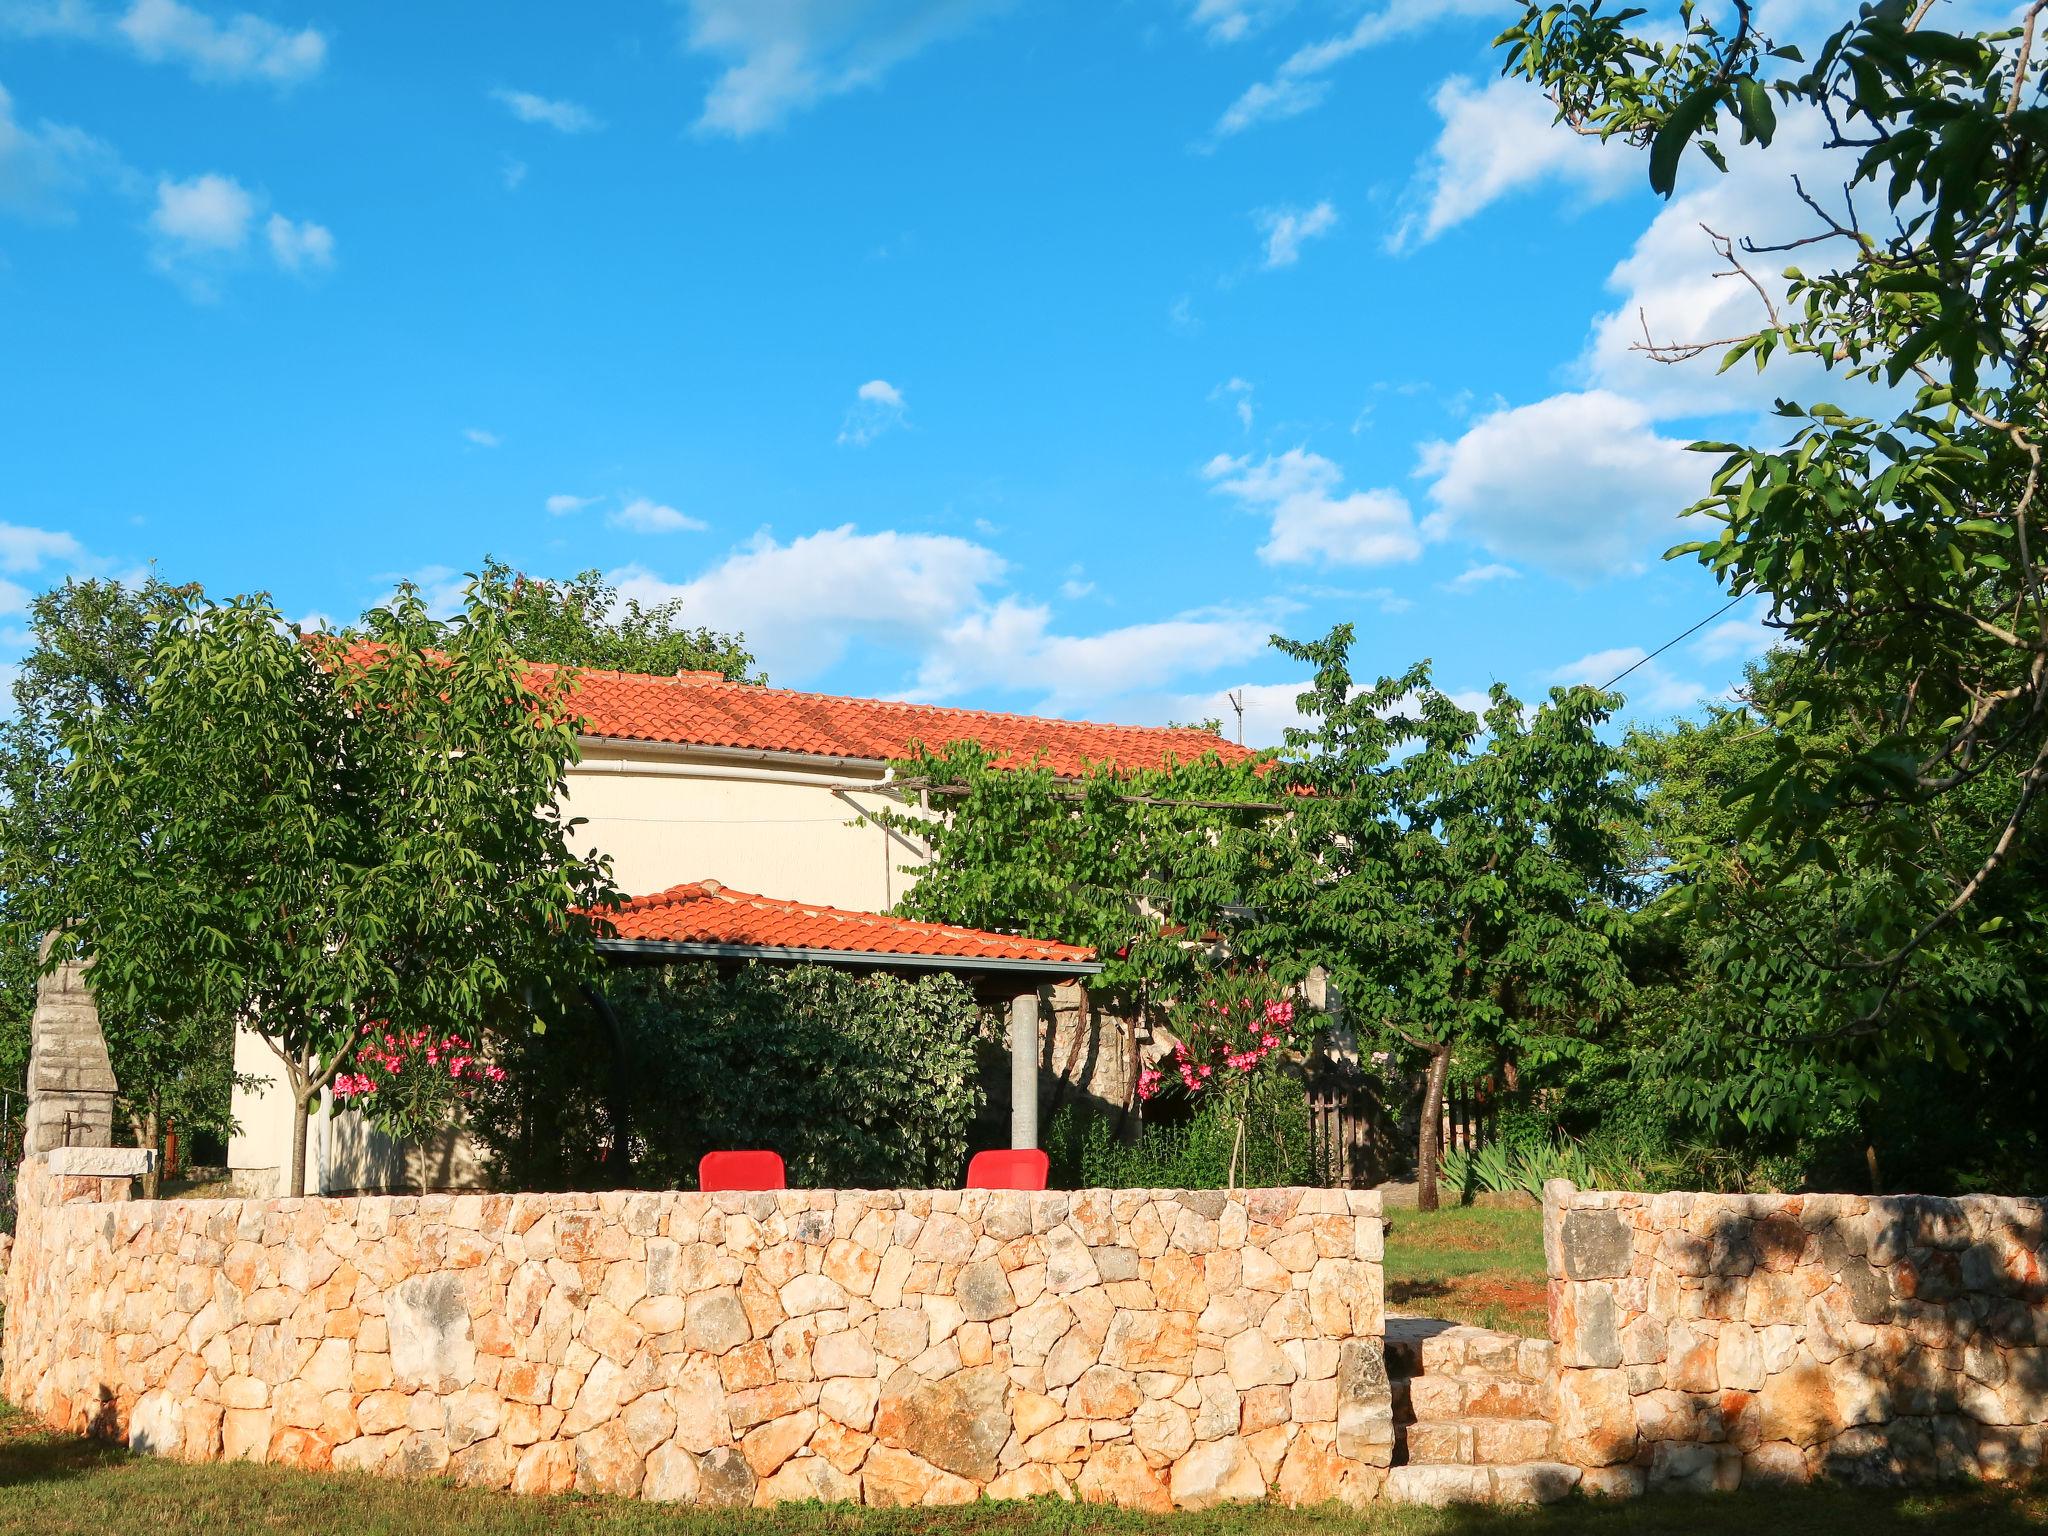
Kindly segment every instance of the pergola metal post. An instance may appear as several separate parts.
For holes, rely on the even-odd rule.
[[[1038,1146],[1038,1099],[1039,997],[1036,989],[1018,994],[1013,998],[1010,1013],[1011,1101],[1011,1148],[1032,1149]]]

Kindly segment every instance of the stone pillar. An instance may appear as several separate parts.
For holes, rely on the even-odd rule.
[[[1038,1109],[1039,1071],[1039,998],[1036,989],[1016,995],[1011,1005],[1010,1018],[1011,1148],[1016,1149],[1036,1148],[1039,1144]]]
[[[31,1048],[28,1069],[24,1157],[63,1147],[110,1147],[113,1143],[114,1100],[117,1088],[94,1001],[80,964],[69,960],[40,977],[31,1030]],[[45,937],[39,954],[46,962],[55,934]]]

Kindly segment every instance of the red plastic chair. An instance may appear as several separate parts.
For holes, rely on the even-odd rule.
[[[1049,1167],[1048,1155],[1040,1149],[986,1150],[975,1154],[968,1165],[966,1186],[970,1189],[995,1189],[1041,1191],[1046,1190]]]
[[[765,1150],[739,1150],[735,1151],[715,1151],[704,1154],[699,1163],[699,1185],[702,1192],[783,1190],[787,1187],[784,1163],[778,1153]]]

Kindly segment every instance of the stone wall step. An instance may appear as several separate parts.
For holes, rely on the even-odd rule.
[[[1553,1427],[1547,1419],[1476,1418],[1421,1421],[1401,1427],[1397,1453],[1405,1447],[1405,1462],[1414,1465],[1513,1465],[1546,1461],[1553,1453]]]
[[[1397,1416],[1402,1412],[1404,1396],[1407,1411],[1418,1421],[1489,1418],[1518,1420],[1555,1417],[1556,1389],[1552,1383],[1527,1381],[1520,1378],[1476,1373],[1460,1375],[1430,1373],[1405,1379],[1406,1392],[1395,1400]]]
[[[1386,1320],[1386,1354],[1390,1374],[1413,1376],[1480,1372],[1543,1384],[1555,1376],[1555,1346],[1549,1339],[1533,1339],[1483,1328],[1447,1324],[1439,1320],[1396,1315]]]
[[[1580,1468],[1557,1462],[1537,1461],[1516,1465],[1494,1466],[1409,1465],[1391,1469],[1382,1496],[1393,1502],[1439,1506],[1460,1503],[1551,1503],[1565,1498],[1580,1481]]]

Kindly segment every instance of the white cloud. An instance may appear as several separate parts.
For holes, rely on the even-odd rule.
[[[1449,589],[1457,591],[1467,591],[1496,581],[1520,579],[1521,573],[1512,566],[1497,562],[1470,567],[1446,584]]]
[[[1096,583],[1077,574],[1063,581],[1060,588],[1061,596],[1070,601],[1080,601],[1096,591]]]
[[[198,78],[229,80],[260,79],[287,86],[318,72],[325,60],[326,38],[311,26],[292,32],[258,16],[240,12],[224,23],[176,0],[136,0],[117,26],[138,54],[149,60],[183,62]]]
[[[1242,427],[1249,432],[1254,420],[1253,385],[1242,378],[1233,377],[1212,391],[1209,397],[1212,401],[1226,399],[1230,400]]]
[[[1555,109],[1538,87],[1517,81],[1497,80],[1480,88],[1464,77],[1452,77],[1441,84],[1432,103],[1443,125],[1427,160],[1418,173],[1416,196],[1423,206],[1402,220],[1388,244],[1395,249],[1428,241],[1510,193],[1547,181],[1566,182],[1592,201],[1610,197],[1642,182],[1643,158],[1623,143],[1582,136],[1554,123]]]
[[[1767,244],[1814,234],[1821,226],[1797,195],[1793,175],[1824,202],[1836,200],[1853,170],[1855,154],[1821,148],[1825,127],[1815,114],[1787,110],[1768,152],[1742,146],[1722,135],[1730,172],[1719,174],[1695,155],[1681,169],[1678,195],[1664,204],[1607,281],[1616,305],[1596,319],[1579,368],[1588,385],[1630,395],[1660,419],[1731,410],[1768,410],[1777,398],[1826,398],[1852,410],[1872,403],[1879,390],[1828,374],[1812,359],[1779,357],[1760,376],[1747,361],[1719,374],[1723,348],[1716,346],[1689,362],[1659,363],[1638,350],[1648,332],[1658,342],[1694,342],[1747,335],[1769,321],[1755,290],[1715,253],[1708,231]],[[1794,252],[1743,256],[1744,264],[1775,300],[1783,301],[1782,268],[1793,263],[1815,278],[1846,254],[1846,245],[1818,244]]]
[[[97,178],[121,170],[119,159],[108,145],[77,128],[44,120],[31,125],[16,118],[10,93],[0,86],[0,209],[28,219],[60,221],[70,218],[70,199]]]
[[[48,530],[0,521],[0,570],[19,573],[36,571],[47,561],[75,562],[83,558],[85,552],[74,536],[66,532]]]
[[[1291,7],[1292,0],[1192,0],[1189,17],[1190,25],[1202,29],[1209,41],[1215,43],[1235,43],[1253,35]]]
[[[551,99],[528,91],[500,88],[490,91],[490,97],[503,105],[521,122],[546,126],[567,134],[590,132],[603,127],[602,122],[590,111],[577,103],[563,99]]]
[[[478,427],[463,428],[462,436],[474,446],[490,449],[494,449],[502,445],[502,439],[497,433]]]
[[[1657,435],[1643,406],[1609,391],[1561,395],[1485,416],[1455,441],[1424,444],[1420,473],[1432,481],[1429,494],[1435,508],[1421,524],[1428,539],[1467,539],[1503,559],[1531,564],[1578,581],[1639,569],[1681,537],[1677,514],[1704,492],[1709,464],[1678,441]]]
[[[559,493],[547,497],[545,503],[546,510],[553,516],[563,516],[576,512],[597,502],[602,498]]]
[[[1267,646],[1271,623],[1247,614],[1193,614],[1082,636],[1051,633],[1048,608],[1007,597],[992,606],[967,614],[940,635],[920,671],[914,694],[938,700],[985,687],[1042,692],[1041,708],[1055,712],[1164,685],[1179,677],[1254,657]]]
[[[1389,0],[1359,17],[1350,30],[1295,50],[1269,79],[1252,85],[1226,110],[1213,129],[1213,138],[1228,137],[1263,122],[1298,116],[1321,104],[1331,88],[1330,72],[1353,55],[1443,21],[1470,16],[1505,16],[1511,8],[1500,0]]]
[[[506,191],[516,191],[524,182],[528,174],[528,167],[526,163],[508,155],[501,163],[500,170],[501,183]]]
[[[1215,456],[1203,469],[1205,477],[1216,482],[1215,489],[1270,517],[1270,535],[1258,554],[1268,564],[1319,562],[1326,564],[1373,565],[1416,559],[1422,548],[1407,501],[1397,492],[1380,488],[1338,495],[1344,473],[1333,461],[1299,447],[1254,463],[1250,457]]]
[[[1307,209],[1288,207],[1261,210],[1255,217],[1266,238],[1263,266],[1268,270],[1294,265],[1299,258],[1301,245],[1306,241],[1326,234],[1337,222],[1337,214],[1332,202],[1324,200]]]
[[[190,297],[205,303],[217,298],[220,278],[242,259],[264,200],[230,176],[211,171],[181,181],[166,176],[157,180],[155,202],[147,224],[152,236],[151,264],[185,288]],[[312,220],[297,221],[271,213],[263,229],[273,259],[282,270],[298,273],[332,266],[336,241],[328,228]]]
[[[633,499],[608,515],[606,521],[611,526],[643,533],[665,533],[704,530],[707,525],[701,520],[683,513],[672,506],[657,503],[644,497]],[[552,497],[549,510],[554,510]]]
[[[835,96],[877,85],[891,69],[924,49],[1008,8],[1012,0],[681,0],[686,47],[721,60],[725,68],[708,90],[696,127],[701,132],[741,138],[778,126],[793,113]]]
[[[1688,648],[1702,664],[1746,663],[1785,641],[1784,632],[1765,626],[1764,617],[1768,610],[1764,603],[1758,602],[1747,611],[1708,627]]]
[[[254,81],[289,87],[319,72],[325,62],[328,38],[313,26],[292,30],[244,11],[220,20],[179,0],[135,0],[121,12],[84,0],[0,0],[0,28],[20,35],[71,38],[125,49],[147,61],[181,64],[197,79],[235,82]]]
[[[846,414],[836,441],[842,445],[863,447],[888,431],[903,424],[907,417],[907,403],[901,390],[886,380],[877,378],[864,383],[857,388],[855,401]]]
[[[156,206],[150,218],[151,229],[174,246],[193,252],[231,252],[244,246],[255,211],[255,200],[235,179],[215,173],[206,173],[181,182],[165,178],[158,181]]]
[[[1683,712],[1708,699],[1726,696],[1726,691],[1674,675],[1661,661],[1645,661],[1646,651],[1638,645],[1593,652],[1550,673],[1551,683],[1605,687],[1612,683],[1637,711],[1664,714]]]
[[[750,647],[777,681],[797,683],[828,670],[856,640],[922,652],[964,615],[983,606],[983,589],[1001,577],[1005,562],[987,547],[954,536],[886,531],[863,534],[850,524],[781,542],[765,532],[693,581],[672,584],[635,565],[620,570],[612,577],[623,594],[652,602],[681,597],[689,622],[743,632]]]
[[[272,214],[266,224],[266,234],[273,257],[281,268],[293,272],[311,269],[327,269],[333,265],[335,243],[331,232],[324,226],[310,220],[296,222],[280,214]]]

